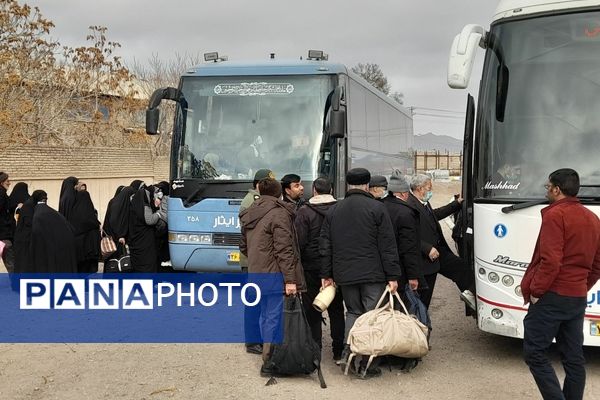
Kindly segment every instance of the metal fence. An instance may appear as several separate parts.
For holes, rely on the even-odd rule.
[[[425,173],[426,171],[437,170],[448,170],[450,176],[460,176],[462,173],[462,153],[455,153],[436,151],[416,151],[414,154],[414,168],[417,173]]]

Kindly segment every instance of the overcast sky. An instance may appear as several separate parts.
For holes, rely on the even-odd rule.
[[[446,83],[447,59],[452,40],[466,23],[478,23],[488,28],[498,0],[421,0],[417,1],[387,0],[366,1],[348,0],[186,0],[19,0],[30,5],[39,7],[43,15],[56,23],[52,35],[63,44],[75,46],[84,44],[88,26],[99,25],[108,27],[108,38],[122,44],[120,54],[128,63],[135,59],[145,62],[153,53],[166,60],[174,58],[175,53],[200,53],[216,51],[236,60],[266,58],[272,51],[280,58],[295,58],[306,55],[308,49],[321,49],[328,53],[331,61],[339,61],[350,67],[360,62],[379,63],[395,91],[404,92],[406,106],[421,107],[464,112],[467,90],[451,90]],[[431,132],[462,138],[463,114],[451,114],[454,118],[419,116],[419,109],[414,118],[414,134]],[[476,96],[480,70],[481,50],[469,91]]]

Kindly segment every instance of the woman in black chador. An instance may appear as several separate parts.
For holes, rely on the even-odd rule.
[[[14,185],[12,192],[9,197],[9,208],[10,212],[14,214],[16,210],[26,202],[30,197],[28,190],[28,186],[25,182],[20,182]]]
[[[78,270],[79,273],[95,273],[98,269],[98,263],[100,256],[100,224],[97,218],[95,209],[88,191],[76,191],[75,202],[67,219],[73,227],[73,231],[75,235],[75,239]]]
[[[30,273],[35,271],[31,261],[32,260],[30,246],[31,246],[32,228],[35,207],[37,206],[38,202],[45,202],[47,198],[46,192],[39,190],[35,190],[29,199],[24,202],[22,207],[17,210],[18,218],[14,239],[15,257],[15,273]]]
[[[77,272],[77,266],[75,240],[72,227],[62,215],[50,207],[46,205],[47,194],[44,192],[39,195],[41,199],[35,206],[32,223],[30,250],[30,264],[33,270],[25,272],[48,273],[73,273]]]
[[[118,259],[124,256],[125,252],[125,245],[127,241],[129,227],[130,203],[131,196],[136,192],[131,186],[119,186],[116,191],[114,196],[108,203],[103,225],[103,230],[106,235],[111,237],[115,243],[117,248],[116,252],[108,256],[105,260],[114,258]]]
[[[155,237],[155,225],[159,222],[160,218],[155,208],[152,207],[151,192],[145,189],[139,189],[131,199],[129,224],[128,241],[131,259],[131,264],[135,272],[156,273],[159,265]]]
[[[71,176],[63,180],[60,193],[59,202],[59,211],[68,221],[72,210],[75,204],[77,191],[76,187],[79,182],[78,178]]]

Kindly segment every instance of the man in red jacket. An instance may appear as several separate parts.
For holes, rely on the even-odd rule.
[[[583,324],[587,301],[587,293],[600,277],[600,221],[598,217],[582,205],[576,197],[580,186],[578,173],[571,169],[559,169],[551,174],[545,187],[550,205],[542,210],[542,224],[531,262],[522,280],[521,287],[525,303],[531,303],[524,321],[524,357],[544,399],[582,399],[585,386],[585,373],[583,349]],[[555,338],[566,375],[562,389],[546,353]]]

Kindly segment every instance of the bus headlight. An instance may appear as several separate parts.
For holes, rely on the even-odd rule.
[[[479,268],[478,272],[479,272],[480,275],[484,275],[486,274],[486,270],[483,268]]]
[[[207,245],[212,245],[212,234],[191,234],[177,233],[169,232],[169,241],[179,243],[189,243]]]
[[[212,244],[212,235],[210,234],[200,234],[199,237],[199,243],[202,244],[208,245]]]
[[[499,319],[503,317],[503,313],[500,309],[494,308],[491,312],[492,317],[496,319]]]
[[[508,287],[512,286],[514,284],[514,280],[512,276],[508,275],[504,275],[502,279],[503,286],[504,285]]]
[[[488,280],[492,283],[498,283],[500,278],[498,274],[494,272],[490,272],[488,275]]]
[[[515,290],[515,294],[520,297],[522,297],[522,295],[521,286],[519,285],[517,286],[516,286]]]

